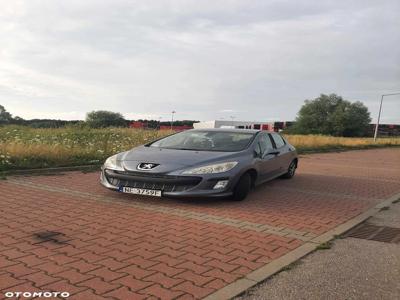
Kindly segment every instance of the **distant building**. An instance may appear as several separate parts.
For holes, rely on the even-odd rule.
[[[381,136],[400,136],[400,125],[398,124],[379,124],[378,133]],[[370,124],[370,126],[367,135],[369,136],[373,136],[374,134],[376,124]]]
[[[130,123],[129,122],[129,127],[132,128],[145,128],[145,124],[146,125],[144,122],[134,121]]]
[[[240,121],[218,120],[212,120],[214,121],[209,121],[194,123],[193,125],[195,129],[210,128],[228,128],[249,129],[253,129],[262,130],[273,131],[277,132],[284,129],[294,123],[292,122],[275,122],[253,121]]]

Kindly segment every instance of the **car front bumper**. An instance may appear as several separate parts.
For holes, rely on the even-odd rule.
[[[218,174],[210,174],[190,176],[157,174],[134,172],[118,171],[102,168],[100,179],[101,184],[107,188],[118,191],[122,186],[145,189],[158,190],[162,190],[162,196],[167,197],[227,197],[233,195],[232,188],[236,179],[229,176]],[[228,180],[228,184],[224,188],[214,189],[215,184],[222,180]]]

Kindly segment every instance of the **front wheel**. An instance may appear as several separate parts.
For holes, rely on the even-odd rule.
[[[295,173],[297,166],[296,162],[294,159],[289,166],[288,169],[287,174],[286,172],[283,176],[282,174],[282,178],[288,179],[292,178],[295,174]]]
[[[238,201],[244,200],[248,194],[251,188],[251,177],[249,173],[247,173],[243,175],[242,176],[239,180],[234,189],[233,196],[233,200]]]

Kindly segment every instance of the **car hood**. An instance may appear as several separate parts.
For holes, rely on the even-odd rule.
[[[141,146],[126,152],[122,153],[118,156],[118,160],[121,160],[122,166],[127,170],[138,171],[137,166],[141,163],[154,163],[159,165],[153,169],[144,171],[142,172],[151,173],[163,173],[170,172],[194,166],[207,164],[232,159],[240,155],[238,152],[227,152],[205,151],[179,150]]]

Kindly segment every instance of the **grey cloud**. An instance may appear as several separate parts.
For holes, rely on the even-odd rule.
[[[375,1],[261,1],[23,1],[9,2],[0,13],[0,39],[2,46],[0,57],[3,67],[0,71],[0,102],[13,113],[25,117],[78,117],[92,109],[108,109],[122,112],[129,116],[160,116],[167,119],[172,108],[178,111],[176,118],[210,119],[221,117],[229,118],[233,111],[237,119],[293,119],[304,100],[316,97],[321,93],[335,92],[348,99],[365,101],[375,117],[380,94],[400,90],[400,37],[398,33],[400,5],[397,0]],[[384,120],[400,123],[400,97],[385,100]]]

